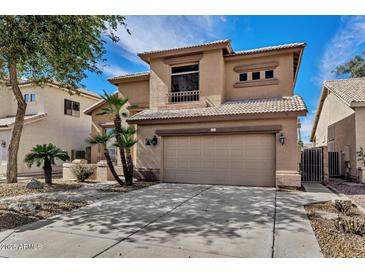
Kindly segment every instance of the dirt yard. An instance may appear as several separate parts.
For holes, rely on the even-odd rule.
[[[335,189],[336,191],[345,195],[359,205],[364,208],[365,208],[365,184],[356,183],[352,182],[349,182],[345,180],[339,179],[333,179],[335,180],[331,180],[328,184],[330,187]]]

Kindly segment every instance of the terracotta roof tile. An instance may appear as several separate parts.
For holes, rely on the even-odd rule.
[[[227,56],[246,55],[264,52],[268,52],[278,50],[294,48],[301,47],[305,47],[307,43],[301,42],[300,43],[296,43],[284,44],[276,46],[265,47],[253,49],[238,51],[230,54],[224,55]]]
[[[350,105],[355,102],[365,102],[365,77],[363,78],[354,78],[337,80],[333,80],[325,81],[324,84],[325,88],[326,87],[338,97],[344,101],[347,105]]]
[[[126,120],[129,121],[135,121],[144,120],[163,119],[186,118],[228,115],[252,114],[267,113],[290,112],[307,111],[306,105],[300,96],[286,96],[284,97],[279,97],[259,99],[251,99],[236,101],[228,101],[219,106],[203,108],[173,110],[160,110],[156,111],[152,110],[146,110],[136,114]]]

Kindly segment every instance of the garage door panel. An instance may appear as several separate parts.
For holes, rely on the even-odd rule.
[[[270,186],[275,186],[274,174],[275,168],[275,139],[273,134],[255,134],[251,135],[200,136],[164,137],[164,163],[163,180],[167,182],[181,182],[207,184],[251,185]]]

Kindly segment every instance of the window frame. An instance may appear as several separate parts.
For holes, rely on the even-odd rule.
[[[242,72],[240,73],[239,74],[239,81],[242,82],[248,81],[248,73],[246,72]],[[245,75],[245,79],[243,80],[241,79],[241,75]]]
[[[253,71],[252,74],[252,80],[255,81],[262,80],[261,77],[261,71]],[[254,75],[258,75],[258,78],[256,79],[254,79]]]
[[[179,92],[190,91],[199,90],[200,86],[200,64],[198,63],[192,63],[194,64],[175,65],[171,67],[171,85],[170,92],[175,93],[175,92]],[[174,76],[189,75],[191,74],[197,74],[197,82],[196,84],[197,88],[196,89],[186,90],[174,90],[173,79]],[[180,72],[173,72],[174,67],[175,68],[184,67],[188,67],[190,66],[197,66],[197,69],[195,70]]]
[[[80,102],[70,100],[65,98],[64,101],[64,115],[75,117],[80,117]],[[74,109],[74,106],[78,106],[78,110]],[[70,107],[68,108],[67,104],[69,104]],[[72,112],[68,113],[68,111],[69,110]]]
[[[274,70],[273,69],[271,70],[265,70],[265,79],[274,79]],[[267,75],[268,72],[273,74],[270,74],[273,76],[269,77]]]

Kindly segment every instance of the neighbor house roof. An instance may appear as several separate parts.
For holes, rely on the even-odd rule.
[[[106,100],[102,99],[98,101],[84,110],[83,113],[87,115],[91,115],[93,111],[101,106],[106,102],[104,101]],[[114,92],[113,91],[112,95],[118,94],[119,91],[118,90]]]
[[[228,101],[219,106],[189,109],[171,110],[146,110],[136,114],[126,120],[132,122],[145,120],[164,119],[189,118],[200,117],[219,116],[223,116],[249,114],[271,113],[294,112],[307,112],[306,105],[300,96],[286,96],[280,97],[258,99],[250,99],[235,101]]]
[[[150,75],[149,71],[144,71],[146,72],[140,72],[136,73],[128,74],[123,75],[114,77],[108,79],[109,82],[113,84],[117,84],[123,82],[130,82],[144,80],[148,80]]]
[[[358,103],[362,103],[365,102],[365,77],[363,78],[356,78],[336,80],[325,81],[324,86],[330,90],[334,94],[339,98],[345,102],[349,106],[354,106]]]
[[[35,86],[40,85],[38,86],[46,85],[51,86],[62,89],[63,90],[67,92],[69,92],[69,90],[63,87],[58,83],[54,81],[47,81],[43,83],[38,84],[32,81],[24,80],[18,80],[19,82],[19,86]],[[83,88],[79,88],[75,90],[70,91],[75,93],[78,92],[83,95],[92,97],[93,99],[97,99],[101,98],[99,94],[90,91]],[[10,84],[9,81],[4,81],[3,80],[9,88]]]
[[[3,128],[10,128],[15,122],[15,116],[7,116],[9,117],[0,118],[0,129]],[[36,114],[25,115],[24,120],[25,123],[37,121],[42,119],[47,116],[46,115],[45,113],[40,113]]]
[[[323,106],[325,100],[328,94],[331,93],[333,94],[342,101],[349,107],[358,107],[365,106],[365,78],[352,78],[346,79],[330,80],[324,81],[320,98],[315,117],[310,139],[312,142],[317,128],[319,119]]]

